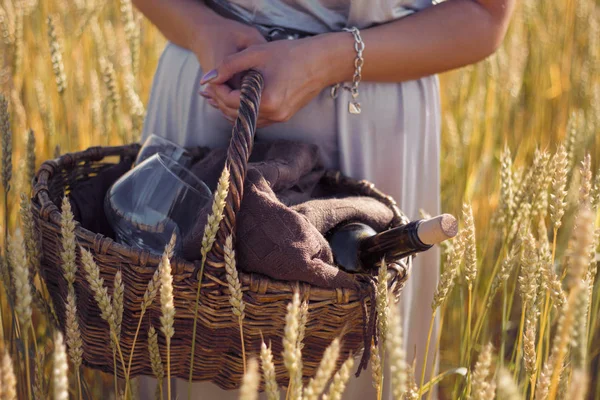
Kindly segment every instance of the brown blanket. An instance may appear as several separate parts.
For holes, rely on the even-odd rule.
[[[355,288],[357,284],[356,276],[342,271],[333,265],[333,255],[324,235],[335,226],[346,221],[363,221],[378,231],[388,228],[393,216],[389,207],[369,197],[352,197],[321,199],[312,199],[313,193],[319,192],[318,183],[324,171],[318,155],[317,146],[283,141],[257,143],[250,160],[244,187],[244,195],[237,220],[236,251],[238,267],[244,271],[260,273],[279,280],[300,281],[327,288]],[[191,169],[214,190],[217,181],[225,162],[225,149],[213,150],[206,157]],[[184,241],[184,258],[197,260],[200,256],[200,244],[206,220],[211,208],[210,204],[199,211],[195,229]]]

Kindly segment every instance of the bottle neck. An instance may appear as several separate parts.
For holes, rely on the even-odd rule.
[[[416,253],[425,251],[433,247],[424,243],[419,239],[418,232],[419,226],[423,220],[416,220],[405,225],[388,230],[368,238],[361,240],[360,246],[361,258],[369,265],[374,265],[382,260],[381,258],[392,261],[407,257]]]

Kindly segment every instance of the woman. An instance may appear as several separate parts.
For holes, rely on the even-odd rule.
[[[157,26],[170,42],[163,53],[155,77],[143,134],[156,133],[184,145],[227,146],[239,102],[239,75],[252,67],[262,72],[266,81],[259,116],[257,136],[263,140],[282,138],[318,144],[327,167],[340,169],[351,177],[368,179],[395,198],[409,217],[416,218],[420,207],[433,214],[439,213],[439,153],[440,109],[437,73],[480,61],[495,51],[503,39],[515,0],[449,0],[442,2],[426,0],[221,0],[133,0],[137,7]],[[437,282],[438,254],[433,249],[416,259],[402,302],[408,353],[411,359],[416,348],[418,365],[423,360],[433,291]],[[365,373],[359,379],[351,380],[344,399],[374,398],[369,374]],[[197,383],[192,392],[206,399],[229,397],[210,383]],[[335,99],[330,88],[341,81],[354,90],[339,88]],[[179,396],[185,396],[185,383],[180,383]],[[283,37],[296,39],[266,41]],[[352,33],[342,30],[356,27]]]

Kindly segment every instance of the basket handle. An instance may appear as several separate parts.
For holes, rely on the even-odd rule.
[[[209,260],[219,262],[223,261],[223,248],[226,238],[231,234],[235,240],[236,226],[236,216],[239,210],[243,196],[244,182],[246,175],[248,160],[253,148],[259,106],[264,80],[260,72],[253,70],[249,70],[242,80],[240,104],[237,118],[234,124],[227,154],[226,165],[230,172],[230,180],[223,218],[220,224],[214,245],[207,256]]]

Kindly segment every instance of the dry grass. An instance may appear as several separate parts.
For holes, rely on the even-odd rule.
[[[474,396],[482,375],[452,373],[457,366],[477,371],[476,355],[485,353],[489,342],[495,350],[484,380],[489,391],[495,382],[497,398],[518,399],[600,396],[600,295],[595,258],[598,244],[592,237],[599,224],[600,174],[600,5],[597,0],[522,0],[516,12],[506,40],[497,53],[483,62],[442,76],[442,209],[459,216],[466,205],[462,232],[452,245],[443,246],[441,284],[432,303],[432,314],[442,320],[430,340],[440,365],[441,376],[417,377],[422,394],[435,385],[445,398]],[[26,206],[19,225],[19,194],[29,192],[32,170],[55,153],[137,140],[156,64],[165,42],[161,35],[132,8],[129,0],[103,2],[76,0],[0,0],[0,125],[2,196],[0,211],[2,242],[0,304],[0,337],[4,340],[2,382],[14,391],[13,398],[26,398],[29,392],[51,391],[61,386],[37,378],[52,370],[53,357],[35,356],[35,380],[27,377],[25,364],[29,363],[15,339],[41,353],[61,345],[54,343],[54,316],[46,288],[38,276],[39,250]],[[380,357],[391,361],[395,372],[389,378],[396,390],[414,396],[413,378],[401,347],[396,314],[387,322],[386,347],[379,347]],[[304,392],[300,376],[303,328],[309,316],[307,307],[298,302],[292,309],[285,356],[293,378],[291,398],[299,398]],[[85,253],[90,269],[84,276],[93,280],[103,315],[111,326],[113,340],[118,342],[120,290],[129,289],[117,284],[117,296],[110,296]],[[103,398],[113,377],[81,367],[82,391],[75,390],[77,368],[71,368],[71,391],[85,398]],[[323,398],[340,399],[354,362],[350,357],[334,376]],[[157,331],[139,333],[150,340],[155,373],[168,375],[168,349],[158,349]],[[222,214],[220,204],[227,193],[225,175],[202,248],[203,256],[209,251]],[[25,240],[26,258],[7,255],[7,236],[21,227]],[[32,301],[15,296],[15,288],[31,287],[35,327],[19,326]],[[66,279],[74,284],[73,241],[64,247]],[[142,302],[147,309],[158,295],[160,276],[158,272]],[[75,307],[69,307],[71,323],[77,322]],[[592,211],[578,211],[590,201]],[[77,335],[71,332],[69,351]],[[118,354],[125,372],[124,356]]]

